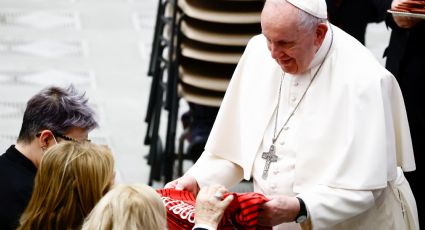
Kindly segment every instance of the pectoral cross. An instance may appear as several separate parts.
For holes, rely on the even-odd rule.
[[[278,157],[277,156],[275,153],[275,148],[274,144],[272,144],[268,152],[263,152],[262,154],[262,158],[266,160],[265,165],[262,176],[262,177],[265,181],[267,178],[270,165],[273,162],[277,162]]]

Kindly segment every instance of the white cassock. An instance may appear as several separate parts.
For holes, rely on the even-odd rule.
[[[337,27],[331,26],[321,47],[316,54],[310,66],[310,70],[303,74],[293,75],[286,73],[283,81],[277,126],[279,130],[301,97],[322,61],[323,66],[309,88],[303,100],[276,142],[277,162],[271,163],[266,181],[261,177],[265,163],[261,153],[269,151],[273,136],[282,70],[271,56],[264,36],[258,35],[251,39],[234,73],[202,156],[187,173],[195,177],[200,186],[217,183],[230,187],[244,179],[254,178],[254,191],[268,195],[279,194],[301,197],[305,201],[313,229],[378,229],[387,230],[418,229],[416,205],[408,184],[401,172],[414,170],[415,166],[408,124],[402,96],[398,84],[392,75],[378,63],[376,59],[365,47]],[[300,229],[299,224],[285,222],[274,229]]]

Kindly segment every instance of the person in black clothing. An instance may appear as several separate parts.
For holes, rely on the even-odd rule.
[[[349,34],[354,37],[364,45],[365,43],[365,34],[368,23],[376,22],[380,22],[385,19],[386,11],[389,7],[391,3],[391,0],[326,0],[327,5],[328,9],[328,16],[331,23],[337,26]]]
[[[190,108],[188,112],[184,113],[181,119],[185,129],[188,128],[190,132],[187,138],[189,143],[187,150],[188,158],[196,162],[202,153],[210,133],[219,109],[219,107],[215,107],[209,106],[188,102],[189,108]]]
[[[0,190],[0,230],[16,229],[20,216],[28,204],[33,188],[35,176],[43,154],[45,150],[61,141],[75,141],[82,142],[87,140],[88,132],[98,126],[94,118],[94,112],[87,104],[87,100],[84,95],[77,92],[71,85],[68,89],[64,89],[57,87],[51,87],[43,90],[31,98],[27,103],[20,132],[16,144],[7,149],[5,153],[0,156],[0,183],[2,188]]]
[[[425,225],[425,200],[423,196],[424,190],[420,184],[422,179],[420,175],[423,175],[425,164],[424,160],[425,148],[425,108],[423,100],[425,89],[425,21],[417,18],[399,17],[388,15],[386,22],[388,27],[392,29],[389,45],[384,54],[387,58],[386,67],[396,78],[401,88],[406,108],[409,124],[416,164],[416,171],[407,173],[406,176],[414,193],[418,210],[419,222]],[[394,0],[393,5],[399,2]]]

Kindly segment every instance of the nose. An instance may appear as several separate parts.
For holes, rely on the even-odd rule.
[[[277,59],[281,57],[282,55],[282,51],[277,47],[279,46],[277,46],[272,43],[270,43],[269,47],[271,55],[273,59]]]

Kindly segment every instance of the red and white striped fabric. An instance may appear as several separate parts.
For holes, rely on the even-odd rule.
[[[271,230],[271,227],[261,228],[257,226],[258,222],[259,206],[269,200],[264,195],[257,193],[228,193],[224,196],[233,195],[234,199],[227,208],[218,229],[223,230],[231,230],[238,229],[255,230],[259,229],[266,230]],[[195,213],[195,198],[189,191],[180,191],[172,189],[159,189],[156,191],[160,194],[167,211],[167,221],[169,230],[183,230],[192,229],[194,225]]]

